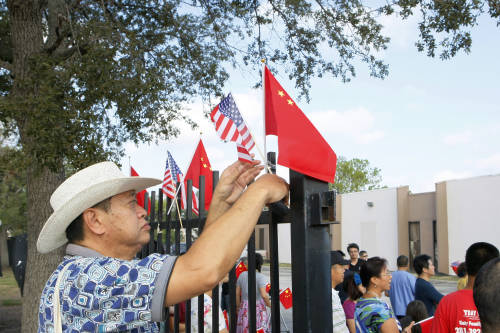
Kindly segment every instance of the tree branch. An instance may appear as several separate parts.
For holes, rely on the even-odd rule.
[[[11,72],[12,72],[12,64],[6,61],[2,60],[0,60],[0,68],[6,69],[7,70]]]

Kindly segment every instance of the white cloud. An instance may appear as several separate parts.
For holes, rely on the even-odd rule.
[[[342,112],[342,111],[331,110],[320,112],[314,112],[309,115],[309,118],[322,134],[327,137],[331,134],[342,134],[354,139],[355,143],[365,144],[372,143],[382,138],[386,135],[382,130],[375,128],[375,115],[371,112],[361,106],[360,108],[355,109]]]
[[[483,169],[490,169],[488,168],[495,169],[500,169],[500,153],[496,153],[494,154],[482,159],[477,160],[477,167]]]
[[[462,132],[448,135],[443,138],[443,142],[447,145],[452,145],[465,144],[470,143],[473,135],[471,131],[467,130]]]
[[[462,172],[458,172],[450,170],[443,170],[434,175],[433,178],[434,183],[451,180],[466,178],[470,177],[473,175],[471,173],[466,171]]]

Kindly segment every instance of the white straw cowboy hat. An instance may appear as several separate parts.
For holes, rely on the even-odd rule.
[[[93,206],[100,202],[117,194],[132,190],[138,191],[162,183],[160,179],[140,177],[126,177],[115,164],[111,162],[101,162],[86,168],[76,173],[63,182],[54,192],[51,197],[50,203],[54,211],[44,225],[39,235],[37,243],[37,250],[42,253],[47,253],[65,244],[67,240],[65,232],[70,223],[80,215],[84,210]]]

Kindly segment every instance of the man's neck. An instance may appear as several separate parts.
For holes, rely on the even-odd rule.
[[[467,278],[467,283],[464,289],[472,290],[474,285],[475,280],[475,276],[472,276],[468,275]]]
[[[107,246],[103,246],[100,242],[96,242],[89,240],[84,240],[75,244],[86,247],[100,253],[101,254],[106,257],[110,257],[125,260],[132,260],[135,256],[138,251],[134,251],[129,249],[125,249],[121,247]]]
[[[427,273],[423,272],[422,274],[418,275],[418,277],[427,281],[431,280],[430,279],[430,275]]]
[[[409,267],[407,266],[405,267],[398,267],[398,270],[401,271],[408,271],[409,269]]]
[[[357,264],[358,260],[358,258],[354,259],[351,259],[351,265],[353,265],[353,266]]]

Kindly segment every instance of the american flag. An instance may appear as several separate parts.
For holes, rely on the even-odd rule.
[[[211,120],[214,122],[217,133],[222,140],[232,141],[237,143],[238,159],[244,161],[248,162],[252,160],[249,151],[256,145],[241,115],[231,94],[229,93],[227,97],[222,100],[214,109],[211,113]]]
[[[162,185],[162,190],[167,197],[174,199],[176,195],[176,187],[177,183],[180,183],[181,189],[181,208],[186,210],[186,191],[185,189],[186,185],[184,180],[183,175],[180,169],[175,161],[169,151],[167,151],[168,156],[166,163],[166,168]],[[195,214],[199,215],[198,204],[198,199],[195,192],[193,190],[192,195],[192,210]]]

